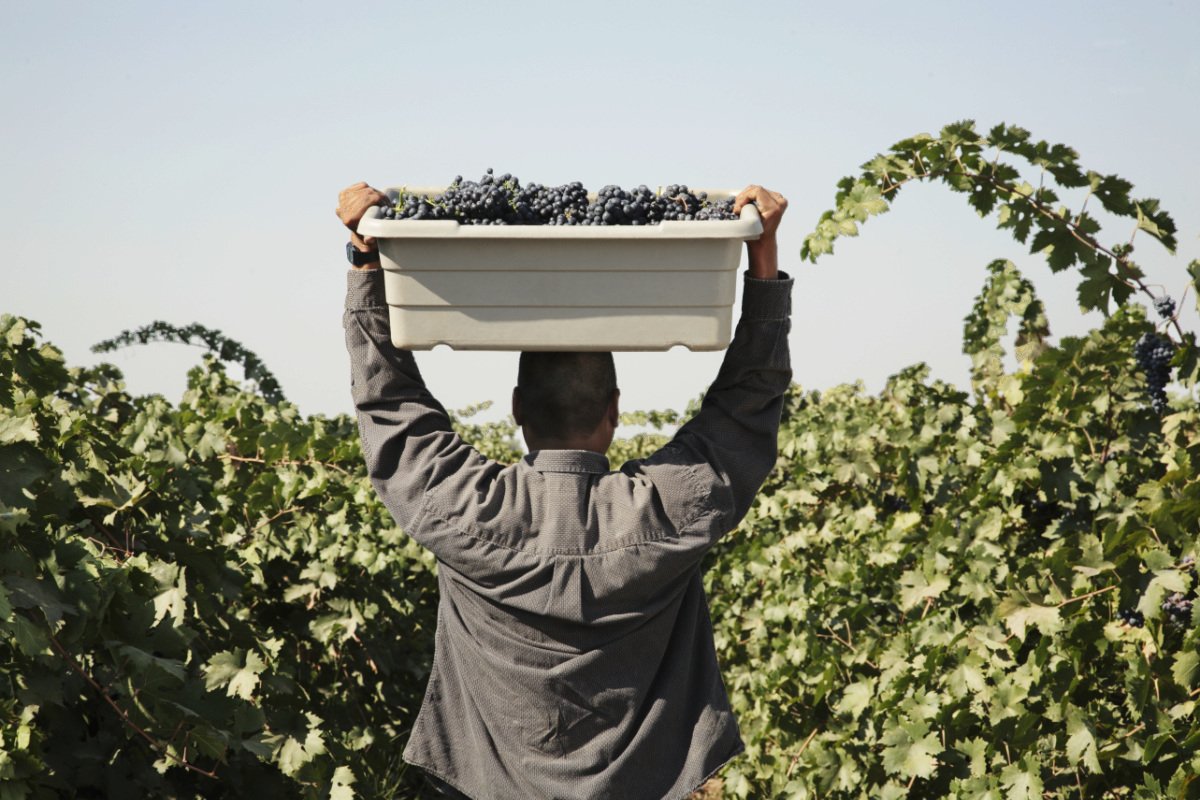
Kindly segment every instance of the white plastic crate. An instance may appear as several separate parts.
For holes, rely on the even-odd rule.
[[[363,217],[357,232],[379,240],[393,343],[402,348],[425,351],[442,343],[458,350],[665,350],[680,344],[692,350],[718,350],[728,346],[742,242],[761,236],[761,221],[754,205],[745,206],[738,221],[669,222],[645,226],[464,226],[452,221],[383,220],[374,207]],[[444,188],[404,187],[407,192],[437,194]],[[733,196],[729,191],[708,191],[709,199],[718,200]]]

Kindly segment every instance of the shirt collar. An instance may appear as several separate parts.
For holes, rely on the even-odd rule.
[[[523,459],[526,463],[540,472],[555,472],[597,474],[604,474],[610,471],[609,462],[606,456],[593,451],[581,450],[540,450],[532,452]]]

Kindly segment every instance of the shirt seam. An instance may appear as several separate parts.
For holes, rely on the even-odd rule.
[[[435,492],[431,490],[425,493],[422,502],[422,509],[426,515],[431,516],[465,536],[478,541],[513,552],[536,557],[557,557],[586,558],[592,556],[602,556],[641,545],[652,544],[666,540],[671,537],[671,533],[659,530],[656,535],[641,537],[605,547],[581,552],[576,548],[544,548],[532,549],[517,547],[489,536],[475,526],[460,519],[453,519],[433,505]],[[696,503],[695,510],[676,528],[675,535],[680,537],[692,526],[704,517],[716,515],[716,509],[703,507],[703,503]],[[698,482],[693,474],[690,478],[695,490]]]

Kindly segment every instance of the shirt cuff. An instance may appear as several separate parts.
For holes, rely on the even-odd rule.
[[[760,279],[752,277],[747,273],[744,279],[744,289],[742,303],[742,318],[765,320],[785,320],[791,317],[791,294],[794,281],[787,273],[779,270],[777,279]]]
[[[387,308],[384,287],[383,268],[370,270],[347,270],[347,291],[345,305],[346,309]]]

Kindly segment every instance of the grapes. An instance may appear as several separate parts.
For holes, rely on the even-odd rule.
[[[1155,299],[1154,304],[1156,310],[1161,317],[1168,320],[1173,319],[1175,314],[1176,308],[1175,301],[1169,296],[1165,296]]]
[[[1174,354],[1174,345],[1169,339],[1155,332],[1142,335],[1135,345],[1134,354],[1138,365],[1146,375],[1146,388],[1154,411],[1160,415],[1165,412],[1167,406],[1165,387],[1170,378],[1171,369],[1170,362]]]
[[[721,201],[710,201],[700,209],[696,216],[696,220],[718,220],[733,219],[737,218],[733,212],[734,198],[728,198]]]
[[[1190,626],[1192,618],[1193,600],[1178,592],[1166,598],[1161,604],[1167,626],[1173,629],[1181,629]],[[1145,625],[1144,615],[1136,609],[1123,609],[1118,612],[1117,617],[1123,624],[1133,627],[1141,628]]]
[[[515,206],[520,224],[570,225],[579,223],[585,215],[588,207],[587,191],[580,182],[574,182],[561,186],[551,187],[536,183],[532,183],[519,191],[515,199]]]
[[[1193,600],[1184,598],[1182,593],[1174,593],[1163,602],[1161,606],[1166,615],[1167,623],[1173,628],[1182,628],[1191,624]]]
[[[1118,619],[1123,623],[1132,627],[1140,628],[1144,626],[1144,617],[1143,613],[1135,609],[1123,609],[1118,612]]]
[[[643,184],[629,191],[615,185],[604,186],[590,203],[587,191],[579,181],[555,187],[532,182],[524,186],[508,172],[497,177],[490,167],[479,181],[466,181],[459,175],[441,195],[400,194],[389,197],[389,203],[381,207],[380,218],[403,220],[452,220],[469,225],[651,225],[665,221],[713,221],[738,219],[733,212],[733,198],[711,202],[704,192],[694,193],[685,185],[671,185],[657,194]]]

